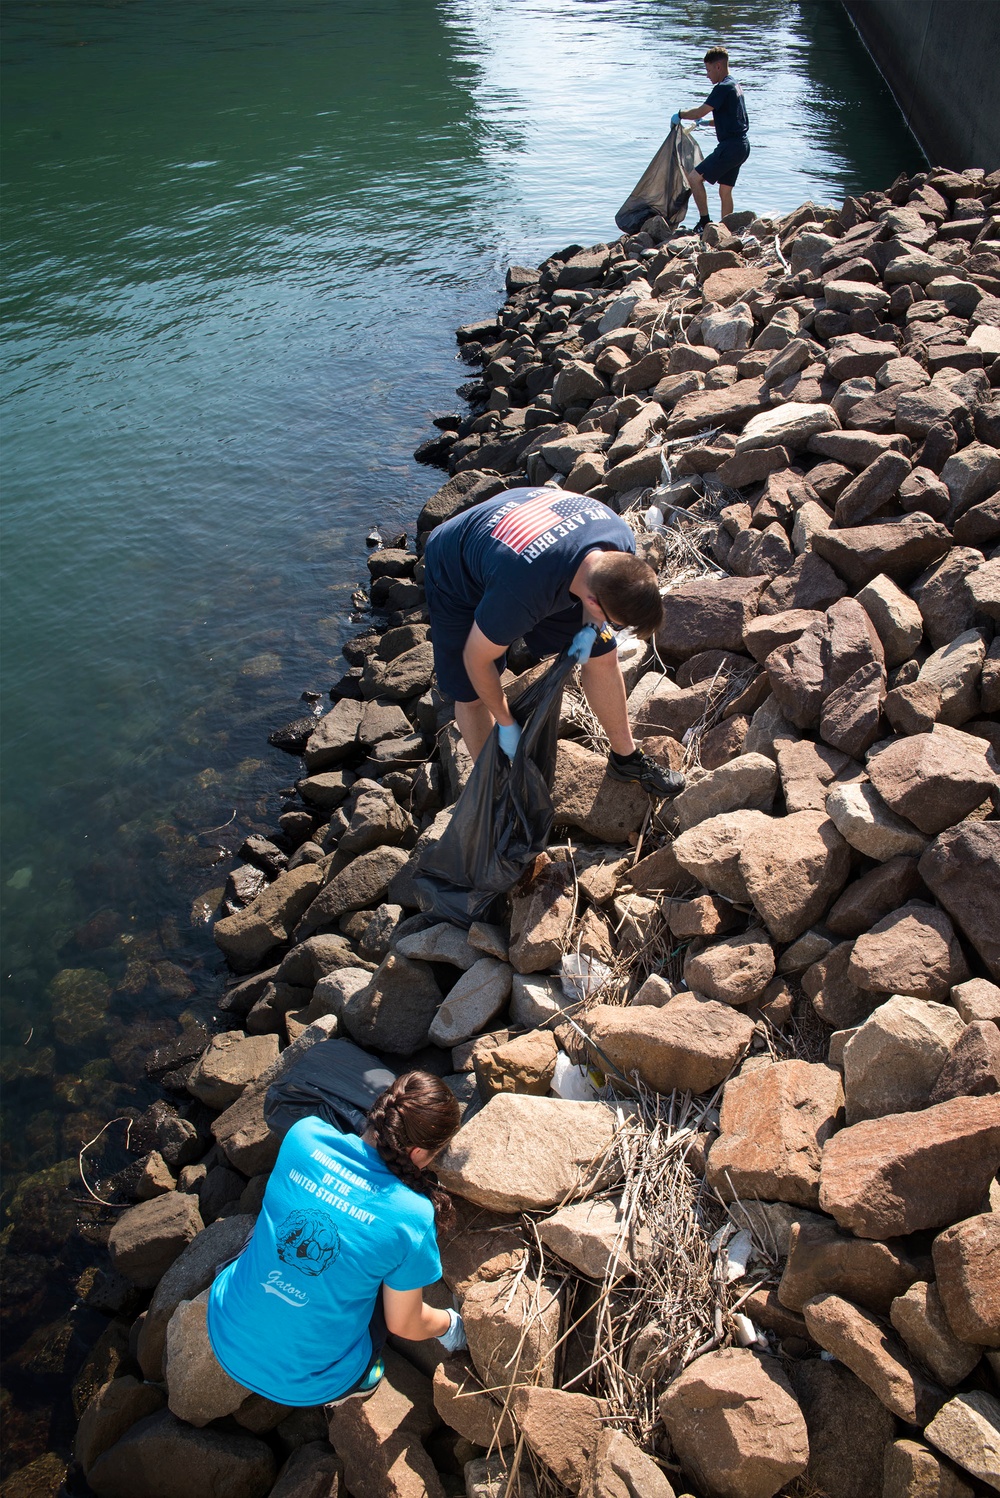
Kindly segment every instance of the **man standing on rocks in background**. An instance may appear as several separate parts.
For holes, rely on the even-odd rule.
[[[671,119],[672,127],[686,119],[698,121],[712,113],[718,142],[716,149],[701,162],[699,168],[690,172],[688,181],[701,216],[694,228],[699,234],[710,221],[705,183],[718,184],[722,218],[733,212],[733,191],[742,165],[749,156],[748,119],[742,88],[729,74],[728,51],[717,45],[704,54],[705,71],[713,87],[704,104],[696,109],[676,112]]]
[[[513,761],[521,734],[500,682],[507,648],[520,637],[539,658],[567,649],[580,666],[583,690],[610,743],[608,773],[619,780],[634,781],[654,797],[675,796],[684,786],[684,776],[665,769],[635,747],[628,718],[625,686],[610,625],[632,628],[647,639],[662,621],[663,607],[655,572],[635,555],[635,536],[630,526],[600,501],[551,487],[510,489],[452,518],[432,532],[425,551],[425,583],[437,680],[440,691],[455,700],[455,721],[471,755],[476,759],[496,725],[501,749]]]

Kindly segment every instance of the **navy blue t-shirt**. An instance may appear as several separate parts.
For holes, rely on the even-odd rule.
[[[482,633],[496,645],[507,645],[528,634],[533,627],[580,604],[568,589],[587,552],[600,548],[635,554],[636,546],[633,529],[605,505],[594,499],[550,487],[511,489],[475,506],[435,529],[428,541],[426,552],[428,574],[436,595],[447,599],[450,610],[471,612]]]
[[[744,140],[748,132],[748,119],[742,87],[729,75],[714,86],[705,103],[712,108],[715,129],[718,141]]]

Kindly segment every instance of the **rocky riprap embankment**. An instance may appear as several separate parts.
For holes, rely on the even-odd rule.
[[[530,1453],[545,1492],[659,1498],[689,1488],[710,1498],[768,1498],[786,1484],[831,1498],[959,1498],[1000,1486],[1000,1194],[1000,828],[998,810],[1000,559],[1000,175],[933,171],[829,210],[808,204],[776,225],[741,214],[697,240],[664,227],[511,271],[500,317],[459,331],[464,354],[483,374],[465,390],[479,414],[452,422],[421,454],[452,473],[420,511],[417,554],[395,544],[373,551],[371,604],[381,622],[351,642],[332,709],[276,735],[306,766],[274,842],[250,837],[214,932],[238,977],[221,1002],[235,1028],[160,1061],[171,1084],[217,1112],[208,1154],[181,1106],[160,1105],[138,1175],[139,1203],[118,1218],[109,1240],[114,1270],[152,1296],[116,1369],[82,1415],[76,1455],[97,1495],[383,1498],[508,1491],[493,1444]],[[649,751],[689,770],[689,788],[650,824],[642,792],[607,780],[584,715],[566,708],[554,789],[561,843],[541,857],[512,898],[509,923],[462,932],[419,915],[412,881],[414,849],[440,834],[470,766],[434,688],[418,556],[423,535],[448,516],[509,486],[552,479],[634,513],[643,551],[664,572],[666,616],[654,648],[623,646],[633,725]],[[462,1227],[442,1244],[446,1279],[466,1318],[470,1356],[446,1358],[435,1343],[393,1352],[378,1395],[326,1428],[318,1412],[282,1410],[224,1380],[206,1353],[204,1291],[253,1221],[277,1148],[262,1119],[265,1089],[312,1043],[336,1033],[445,1073],[461,1099],[489,1098],[462,1129],[440,1170],[462,1207]],[[669,1302],[621,1353],[628,1388],[610,1392],[599,1367],[585,1380],[587,1321],[569,1342],[566,1278],[594,1286],[613,1278],[618,1309],[675,1249],[654,1214],[624,1243],[619,1119],[611,1103],[548,1097],[559,1054],[590,1049],[596,1066],[639,1079],[651,1094],[704,1096],[677,1150],[696,1205],[687,1244],[708,1239],[698,1203],[723,1202],[754,1234],[749,1294],[720,1304],[706,1340],[677,1352]],[[572,950],[608,964],[607,987],[572,1012],[554,973]],[[667,529],[643,524],[652,486]]]

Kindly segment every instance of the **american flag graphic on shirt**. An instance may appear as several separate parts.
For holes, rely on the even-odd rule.
[[[552,506],[551,491],[523,502],[501,515],[491,532],[492,538],[505,544],[518,554],[522,553],[550,529],[564,524],[564,518]]]

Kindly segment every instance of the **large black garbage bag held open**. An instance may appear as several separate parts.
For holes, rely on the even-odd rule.
[[[371,1055],[348,1040],[336,1038],[318,1042],[302,1055],[282,1078],[272,1084],[265,1095],[264,1118],[272,1133],[282,1139],[294,1123],[305,1116],[319,1116],[341,1132],[361,1134],[365,1130],[368,1111],[379,1095],[395,1081],[395,1074]]]
[[[563,653],[511,708],[522,727],[522,736],[512,764],[500,748],[495,729],[481,753],[441,838],[422,852],[416,865],[415,884],[422,908],[439,919],[467,927],[475,920],[489,920],[499,914],[503,897],[547,843],[553,819],[551,789],[554,778],[562,689],[575,664]]]
[[[683,221],[691,195],[686,174],[699,165],[704,158],[699,143],[680,124],[673,127],[630,195],[615,216],[616,225],[626,234],[636,234],[647,219],[654,215],[662,216],[673,229]]]

